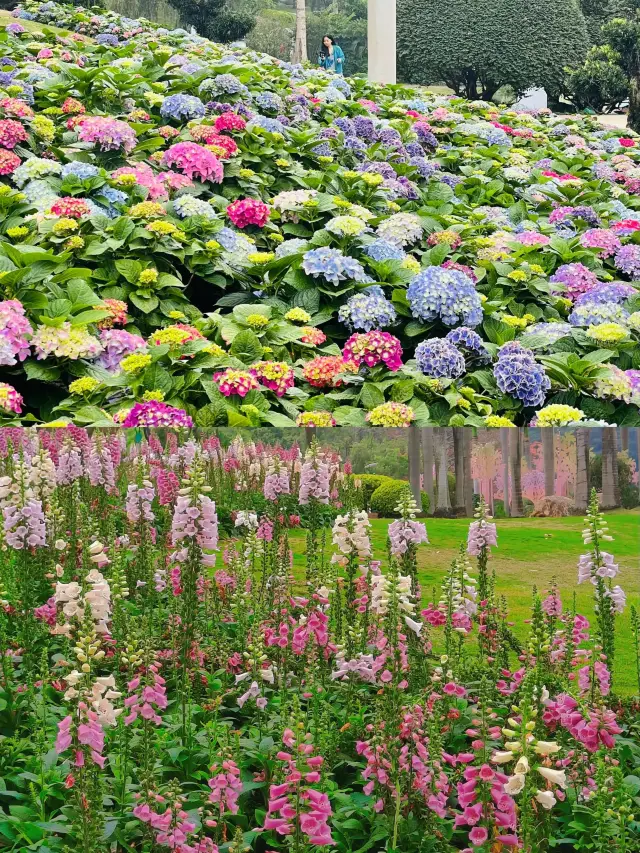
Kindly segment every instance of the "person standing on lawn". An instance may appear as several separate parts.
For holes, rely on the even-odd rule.
[[[343,75],[345,61],[345,55],[341,47],[335,41],[334,37],[329,35],[324,35],[319,56],[319,65],[328,71],[341,75]]]

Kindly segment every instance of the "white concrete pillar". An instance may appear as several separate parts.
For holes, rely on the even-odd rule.
[[[374,82],[395,84],[397,80],[396,45],[396,0],[368,0],[368,47],[369,63],[368,76],[370,81]]]

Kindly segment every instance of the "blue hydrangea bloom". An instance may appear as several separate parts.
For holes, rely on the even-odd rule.
[[[338,313],[339,320],[352,329],[367,332],[376,329],[382,329],[394,323],[397,315],[392,303],[386,299],[382,288],[378,286],[373,286],[351,297],[346,304],[341,307]]]
[[[336,74],[332,80],[330,86],[337,89],[348,98],[350,97],[352,92],[351,87],[347,81],[342,77]]]
[[[539,322],[527,328],[526,335],[539,336],[546,338],[550,344],[564,337],[570,335],[572,327],[569,323],[559,322]]]
[[[277,119],[264,116],[260,114],[255,114],[248,126],[249,130],[256,126],[266,131],[273,133],[279,133],[284,134],[285,130],[285,126]]]
[[[610,283],[600,283],[595,287],[577,297],[573,307],[588,305],[603,305],[612,303],[619,304],[630,298],[637,292],[632,285],[621,282],[612,282]]]
[[[112,204],[122,204],[128,201],[128,197],[126,193],[109,186],[103,186],[97,191],[99,195],[104,197]]]
[[[177,94],[166,97],[160,108],[160,113],[165,120],[186,121],[203,118],[206,112],[204,103],[198,97],[182,94]]]
[[[550,388],[551,384],[542,367],[536,362],[532,351],[523,347],[516,342],[510,342],[502,347],[499,352],[498,359],[493,369],[495,379],[500,390],[522,402],[525,407],[539,407],[545,403],[546,393]]]
[[[407,291],[407,297],[413,316],[427,322],[439,319],[446,325],[454,327],[459,324],[472,327],[479,325],[483,315],[480,297],[471,279],[461,271],[439,267],[429,267],[417,275],[411,282]]]
[[[270,112],[277,112],[281,111],[283,107],[283,103],[280,97],[270,92],[264,92],[259,94],[255,98],[255,104],[261,109]]]
[[[481,360],[486,361],[490,359],[489,354],[485,347],[481,337],[473,330],[463,326],[452,330],[447,334],[445,338],[450,344],[474,354],[481,358]]]
[[[109,47],[114,47],[118,45],[119,41],[118,37],[110,33],[101,33],[95,37],[95,41],[97,44],[111,46]]]
[[[60,175],[64,178],[72,174],[82,180],[88,179],[98,175],[100,170],[95,165],[78,161],[74,161],[69,163],[63,164]]]
[[[418,366],[422,373],[429,377],[436,378],[456,378],[464,374],[466,368],[464,356],[449,342],[445,339],[436,339],[421,342],[416,348],[415,355]]]
[[[569,321],[572,326],[585,326],[596,325],[607,322],[613,322],[625,325],[630,315],[621,305],[613,303],[608,304],[586,303],[581,305],[576,305],[569,317]]]
[[[305,252],[302,264],[305,273],[314,277],[323,277],[328,281],[336,285],[343,280],[351,280],[369,284],[371,280],[366,274],[362,266],[357,260],[345,255],[337,249],[323,247]]]
[[[392,260],[402,261],[405,257],[405,253],[400,247],[395,244],[383,239],[377,239],[364,248],[364,254],[376,262],[382,262]]]
[[[173,207],[177,215],[182,219],[192,216],[202,216],[210,220],[218,218],[212,206],[205,201],[189,194],[185,194],[177,198],[173,202]]]
[[[238,240],[236,233],[231,229],[225,226],[215,233],[215,239],[222,247],[225,251],[232,252],[237,248]]]
[[[277,258],[283,258],[296,254],[300,254],[308,249],[308,241],[298,238],[294,238],[285,241],[277,246],[275,253]]]

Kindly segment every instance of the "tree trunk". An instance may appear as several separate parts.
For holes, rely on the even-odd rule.
[[[299,63],[306,62],[308,58],[307,49],[307,29],[306,6],[306,0],[296,0],[296,34],[293,55],[293,63]]]
[[[621,450],[624,452],[629,450],[630,445],[629,436],[630,432],[628,427],[622,427],[620,430]]]
[[[511,503],[511,515],[514,517],[522,517],[524,513],[522,490],[522,431],[517,428],[507,428],[509,431],[509,453],[513,491]]]
[[[464,501],[465,513],[467,517],[472,517],[474,508],[474,485],[472,475],[472,456],[473,434],[470,428],[465,428],[463,432],[463,455],[464,487]]]
[[[551,496],[555,494],[555,469],[554,446],[554,432],[553,428],[542,428],[543,457],[545,486],[545,496]]]
[[[617,454],[617,428],[604,428],[602,438],[602,507],[606,509],[614,508],[620,506],[620,499],[618,477]]]
[[[506,517],[510,517],[510,500],[509,477],[509,433],[512,428],[505,427],[500,429],[500,436],[502,456],[503,479],[504,483],[503,494],[504,512]]]
[[[428,512],[432,515],[435,508],[435,502],[433,468],[434,456],[434,445],[433,441],[434,435],[434,429],[427,427],[422,429],[422,449],[423,471],[423,487],[429,498],[429,507]]]
[[[306,448],[309,449],[313,441],[316,436],[316,427],[305,427],[305,438]]]
[[[451,508],[448,479],[447,449],[446,428],[438,428],[438,471],[437,494],[437,510],[448,512]]]
[[[420,435],[418,427],[409,427],[408,432],[408,447],[409,477],[412,494],[418,506],[419,511],[422,511],[421,500],[421,491],[420,452]]]
[[[454,454],[455,491],[455,503],[454,507],[457,513],[464,510],[465,500],[464,442],[464,434],[466,430],[464,427],[453,427]]]
[[[576,479],[576,485],[574,499],[575,508],[584,512],[587,507],[589,499],[589,474],[590,456],[589,433],[586,428],[578,428],[576,431],[576,452],[577,456]]]
[[[630,77],[629,86],[629,105],[627,126],[636,132],[640,132],[640,71]]]

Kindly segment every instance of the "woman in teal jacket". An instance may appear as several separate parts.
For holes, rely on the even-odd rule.
[[[345,56],[343,51],[339,45],[335,43],[334,37],[329,35],[325,35],[322,42],[321,51],[319,55],[319,65],[328,71],[341,75],[344,73]]]

